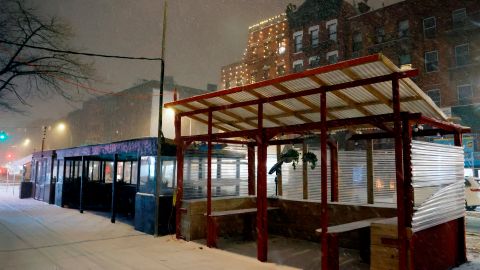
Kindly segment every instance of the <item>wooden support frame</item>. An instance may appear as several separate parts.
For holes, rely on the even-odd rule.
[[[267,213],[267,165],[266,167],[267,159],[267,153],[268,141],[265,133],[263,129],[263,104],[258,105],[258,124],[257,143],[258,147],[257,184],[257,259],[263,262],[267,261],[268,255],[268,236]]]
[[[320,94],[320,106],[321,110],[320,117],[320,122],[321,126],[320,135],[321,168],[321,226],[322,230],[321,241],[321,247],[322,251],[321,260],[322,270],[328,270],[330,266],[329,261],[332,256],[330,256],[328,246],[328,211],[327,188],[327,124],[327,120],[326,116],[327,110],[326,103],[327,105],[327,96],[325,91]]]
[[[182,207],[183,195],[183,182],[184,148],[184,143],[182,139],[181,132],[181,117],[177,114],[174,121],[175,131],[176,153],[177,165],[176,170],[177,168],[177,186],[175,198],[176,222],[176,238],[178,239],[182,238],[181,231],[181,216],[182,212],[181,211]]]
[[[247,146],[248,166],[248,195],[255,195],[255,185],[256,187],[255,180],[255,148],[252,144]]]
[[[394,124],[395,156],[396,181],[397,193],[397,214],[398,222],[397,224],[398,228],[399,270],[407,270],[407,247],[405,215],[405,203],[404,196],[405,192],[404,187],[403,156],[402,125],[402,120],[400,110],[400,97],[399,78],[394,78],[392,81],[392,98],[393,104]]]
[[[339,201],[339,197],[338,176],[338,146],[336,142],[330,140],[327,142],[330,150],[331,175],[331,201],[333,202],[337,202]]]
[[[266,185],[266,161],[268,144],[277,145],[283,140],[269,142],[277,134],[300,134],[308,132],[319,132],[321,153],[321,217],[322,269],[331,269],[338,264],[332,257],[335,251],[331,249],[331,243],[336,243],[337,239],[328,238],[328,213],[327,144],[331,149],[332,178],[331,201],[338,201],[338,168],[333,165],[338,163],[337,149],[330,146],[327,137],[328,130],[346,127],[378,127],[387,131],[359,139],[374,139],[373,136],[383,137],[393,137],[395,141],[395,157],[397,198],[399,269],[406,270],[408,262],[407,252],[412,242],[407,237],[407,226],[411,223],[409,198],[413,195],[407,186],[411,185],[407,168],[409,163],[408,144],[412,137],[411,131],[405,136],[406,128],[410,126],[409,121],[415,120],[419,123],[427,124],[448,132],[462,132],[466,131],[460,126],[425,117],[418,113],[401,113],[400,102],[408,102],[416,100],[422,100],[420,96],[400,98],[400,79],[418,75],[418,70],[411,70],[403,72],[397,71],[390,74],[364,79],[357,78],[353,81],[331,85],[326,85],[297,92],[280,90],[284,93],[272,97],[254,91],[263,86],[271,86],[279,88],[280,83],[288,79],[273,80],[220,93],[213,93],[201,96],[202,100],[217,97],[231,103],[226,105],[214,105],[192,111],[178,111],[176,117],[177,160],[183,165],[184,142],[199,141],[207,141],[211,152],[211,142],[248,144],[249,174],[249,195],[255,194],[255,185],[253,173],[254,147],[257,146],[257,222],[257,259],[265,262],[268,257],[268,239]],[[379,99],[369,104],[362,104],[363,107],[380,104],[384,104],[393,109],[393,113],[375,115],[367,109],[359,109],[366,116],[341,119],[329,118],[329,112],[347,110],[347,106],[334,107],[327,111],[327,92],[345,89],[354,87],[366,87],[368,91]],[[313,95],[320,95],[320,105],[318,111],[311,106],[310,112],[320,113],[320,121],[305,121],[300,124],[288,125],[276,120],[275,116],[264,114],[265,104],[275,103],[282,100],[293,99],[310,102],[311,98],[304,98]],[[224,111],[234,108],[241,108],[247,111],[256,113],[258,121],[256,129],[253,124],[254,118],[247,118],[252,129],[242,128],[237,131],[229,131],[212,133],[212,127],[221,124],[218,119],[214,122],[214,111],[226,115]],[[193,117],[198,114],[208,114],[208,134],[182,137],[180,130],[180,117]],[[380,91],[369,86],[382,82],[392,82],[392,101],[374,94]],[[181,237],[179,228],[181,212],[178,203],[182,199],[179,195],[183,184],[183,170],[177,168],[177,238]],[[255,100],[232,102],[232,97],[226,95],[240,92],[256,96]],[[294,110],[290,113],[283,110],[282,114],[300,119],[307,113]],[[345,100],[347,104],[356,106],[360,104],[343,93],[335,96]],[[208,196],[211,203],[211,159],[209,163]],[[298,76],[287,77],[293,79],[315,76],[315,72],[308,71]],[[373,169],[371,169],[370,178],[370,202],[373,202]],[[174,106],[199,99],[195,97],[172,103],[166,106]],[[265,127],[264,119],[280,126],[274,127]],[[210,208],[207,212],[207,223],[213,224],[208,218],[212,212]],[[350,67],[337,65],[337,69]],[[207,243],[212,243],[207,237]]]

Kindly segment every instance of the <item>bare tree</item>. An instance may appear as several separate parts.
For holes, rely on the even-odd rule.
[[[7,110],[17,110],[17,104],[29,105],[27,100],[33,96],[44,97],[55,92],[68,100],[72,100],[78,91],[78,85],[87,82],[92,74],[92,65],[81,61],[75,56],[69,53],[57,52],[71,50],[67,45],[71,35],[71,30],[66,24],[61,22],[56,18],[45,18],[36,14],[36,10],[26,6],[23,0],[3,0],[0,9],[0,109]],[[41,50],[35,47],[51,49],[56,52]]]

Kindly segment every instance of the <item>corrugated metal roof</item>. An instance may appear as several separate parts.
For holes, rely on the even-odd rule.
[[[165,107],[174,108],[176,112],[206,123],[208,119],[205,108],[214,108],[219,109],[223,106],[277,97],[314,89],[324,86],[329,86],[404,72],[383,55],[377,54],[312,69],[306,71],[248,85],[201,95],[165,104]],[[343,119],[383,114],[392,113],[392,84],[390,80],[382,82],[327,92],[327,119]],[[311,94],[264,103],[264,121],[266,127],[284,126],[315,122],[320,118],[314,115],[320,113],[320,104],[319,93]],[[444,121],[448,119],[427,95],[409,78],[402,78],[399,83],[400,91],[401,111],[413,113],[420,113],[425,116]],[[254,129],[257,122],[258,105],[252,104],[234,108],[223,108],[217,112],[213,113],[213,123],[218,123],[216,126],[224,131],[232,131]]]

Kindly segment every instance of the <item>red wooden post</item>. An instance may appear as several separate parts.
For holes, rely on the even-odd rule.
[[[248,154],[248,195],[255,195],[255,150],[254,146],[249,144],[247,147],[248,151],[247,156]]]
[[[258,104],[258,131],[257,136],[258,148],[257,186],[257,256],[258,260],[263,262],[267,261],[268,255],[268,237],[267,214],[267,182],[266,184],[267,176],[267,168],[266,164],[267,158],[267,143],[266,136],[263,130],[263,104]]]
[[[457,264],[459,265],[466,262],[467,261],[466,252],[466,230],[465,225],[466,227],[465,217],[462,217],[458,219],[458,229],[459,227],[458,235],[459,239],[458,244],[458,260]],[[461,132],[457,130],[454,134],[454,142],[455,146],[460,146],[460,148],[463,144],[462,139],[462,134]]]
[[[207,163],[207,247],[216,247],[215,231],[216,227],[212,219],[211,214],[212,210],[211,201],[212,192],[211,166],[212,144],[211,138],[212,130],[212,113],[213,112],[209,111],[208,116],[208,132],[209,138],[208,142]]]
[[[397,215],[398,221],[397,226],[399,246],[399,270],[406,270],[407,266],[407,251],[405,213],[405,197],[404,199],[405,192],[403,166],[403,153],[402,140],[402,122],[400,110],[400,103],[399,80],[397,77],[392,80],[392,96],[394,120],[395,160],[396,176],[397,198]]]
[[[403,155],[404,177],[404,189],[406,193],[405,196],[405,226],[411,228],[412,224],[413,211],[414,203],[414,192],[412,184],[411,155],[412,130],[412,127],[409,122],[408,117],[404,117],[402,125],[403,131]]]
[[[174,121],[175,129],[176,153],[177,165],[176,167],[177,171],[176,173],[177,177],[177,181],[176,186],[177,186],[175,206],[176,214],[176,239],[182,238],[181,231],[181,210],[183,198],[183,169],[184,161],[183,142],[181,138],[181,117],[177,114]]]
[[[328,192],[327,181],[328,181],[327,176],[327,121],[326,116],[327,112],[326,103],[326,92],[322,91],[320,97],[320,107],[321,111],[320,114],[321,132],[320,137],[321,159],[321,226],[322,230],[321,241],[321,245],[322,253],[321,258],[322,270],[335,270],[333,269],[329,269],[329,257],[328,238],[327,234],[328,230],[328,203],[327,196]]]
[[[331,141],[328,141],[328,145],[330,150],[330,154],[331,174],[331,201],[334,202],[338,202],[339,195],[338,184],[338,146],[336,140],[335,142]]]

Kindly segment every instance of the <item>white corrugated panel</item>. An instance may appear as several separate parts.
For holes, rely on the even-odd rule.
[[[338,155],[339,169],[338,167],[339,174],[338,178],[339,186],[339,201],[355,204],[362,204],[367,203],[367,190],[366,151],[339,151]]]
[[[267,85],[267,86],[255,89],[255,91],[263,96],[268,97],[276,96],[278,95],[285,94],[277,88],[271,85]]]
[[[336,70],[337,71],[333,71],[325,73],[314,75],[318,78],[324,82],[328,85],[330,85],[348,82],[352,81],[352,79],[344,73],[340,71]]]
[[[459,218],[465,214],[464,204],[465,200],[463,172],[464,162],[464,155],[463,148],[459,147],[439,144],[417,141],[412,141],[411,147],[412,151],[412,184],[414,188],[414,204],[416,207],[412,221],[412,229],[414,232],[428,228]]]
[[[373,171],[374,181],[373,185],[374,191],[374,203],[384,203],[396,205],[396,181],[395,158],[395,151],[391,149],[387,150],[373,150]]]
[[[315,82],[308,78],[299,78],[301,79],[297,79],[290,81],[283,82],[282,85],[286,86],[288,89],[295,92],[305,90],[311,89],[319,87],[319,85],[315,83]]]
[[[235,196],[244,196],[248,195],[248,163],[246,158],[220,158],[212,157],[212,197]],[[183,200],[199,198],[206,198],[207,194],[207,159],[205,156],[201,157],[190,157],[186,156],[184,160],[184,189]],[[246,153],[246,147],[236,146],[229,146],[223,150],[229,151],[242,152]]]
[[[344,89],[339,91],[346,95],[351,99],[358,103],[364,102],[368,102],[377,101],[378,99],[368,91],[365,91],[363,87],[352,87],[354,88],[350,88]]]

